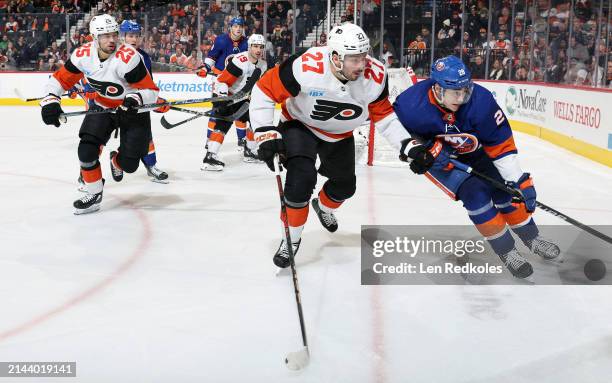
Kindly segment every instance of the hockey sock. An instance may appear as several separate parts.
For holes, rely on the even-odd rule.
[[[308,217],[309,209],[309,205],[307,204],[303,207],[292,207],[288,205],[286,206],[287,213],[287,217],[289,225],[290,236],[293,243],[298,242],[301,238],[301,234]],[[281,212],[281,221],[283,221],[282,210]]]
[[[81,174],[86,186],[88,193],[93,194],[99,193],[103,190],[102,174],[100,164],[97,160],[93,163],[89,164],[81,164]]]
[[[157,159],[156,161],[156,156],[154,142],[151,140],[149,144],[148,154],[143,157],[142,160],[144,164],[148,167],[151,167],[156,165]]]
[[[322,211],[326,213],[332,213],[338,208],[342,205],[343,201],[336,201],[329,197],[322,187],[318,195],[319,199],[319,205]]]
[[[208,143],[208,152],[215,154],[217,153],[222,144],[224,140],[225,135],[222,131],[215,130],[210,136]]]
[[[247,135],[247,126],[245,122],[239,121],[235,121],[236,131],[237,136],[238,140],[244,139]]]

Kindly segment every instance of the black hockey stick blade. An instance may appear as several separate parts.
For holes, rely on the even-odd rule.
[[[206,116],[217,119],[232,122],[237,120],[241,117],[248,111],[249,107],[249,103],[245,102],[240,106],[238,110],[230,115],[222,116],[224,115],[217,115],[215,109],[209,111],[204,113]]]
[[[205,115],[204,113],[201,113],[179,122],[173,124],[167,121],[165,117],[166,116],[162,116],[160,123],[165,129],[172,129],[176,127],[184,124],[195,119],[202,117],[206,116]]]

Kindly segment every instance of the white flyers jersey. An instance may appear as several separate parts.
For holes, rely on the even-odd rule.
[[[259,69],[259,76],[265,72],[267,68],[267,61],[260,59],[254,64],[249,59],[248,52],[242,52],[231,56],[231,57],[222,73],[218,76],[215,85],[215,93],[220,94],[232,94],[236,93],[242,89],[253,74],[256,69]]]
[[[124,44],[118,47],[116,51],[110,57],[103,61],[99,58],[96,45],[92,42],[81,46],[74,51],[66,64],[52,75],[45,89],[47,93],[51,93],[59,96],[72,87],[81,79],[85,77],[87,81],[96,92],[94,100],[97,104],[105,108],[115,108],[122,104],[123,100],[128,93],[139,93],[143,104],[156,103],[159,90],[154,83],[141,55],[132,46]]]
[[[385,68],[379,61],[368,56],[366,67],[362,75],[355,81],[342,82],[332,73],[328,47],[312,47],[300,56],[292,56],[280,65],[269,71],[259,80],[252,92],[249,113],[251,125],[256,130],[261,127],[273,125],[273,116],[275,103],[280,103],[282,110],[281,120],[299,120],[319,138],[329,142],[334,142],[352,136],[353,130],[365,122],[369,117],[381,131],[391,128],[399,141],[410,137],[408,133],[401,125],[397,119],[388,98],[387,76]]]

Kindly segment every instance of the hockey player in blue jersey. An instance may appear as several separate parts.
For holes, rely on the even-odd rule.
[[[533,272],[532,266],[517,250],[508,226],[531,251],[546,260],[552,260],[558,257],[560,251],[557,245],[541,237],[531,215],[536,207],[536,191],[530,174],[523,171],[518,163],[518,154],[509,122],[490,91],[472,82],[470,72],[460,59],[454,56],[437,59],[432,66],[430,78],[410,87],[398,96],[393,106],[399,119],[413,138],[401,142],[400,159],[410,163],[411,170],[418,174],[423,174],[453,199],[462,201],[470,219],[513,275],[518,278],[528,278]],[[524,203],[513,203],[510,195],[493,187],[479,178],[454,168],[449,159],[455,156],[460,161],[479,171],[506,183],[520,190],[525,199]]]
[[[230,56],[248,50],[248,41],[245,35],[244,29],[245,21],[240,17],[233,17],[229,23],[229,32],[220,35],[216,38],[212,47],[202,66],[197,70],[196,74],[201,77],[206,77],[210,72],[218,76],[224,69]],[[239,121],[235,121],[237,135],[239,148],[243,148],[246,143],[246,123]],[[211,118],[208,123],[207,140],[215,129],[216,125],[215,119]]]
[[[134,46],[142,57],[145,66],[152,75],[152,69],[151,60],[148,54],[143,50],[139,48],[142,30],[141,26],[136,21],[128,20],[124,20],[119,27],[120,34],[123,39],[124,43]],[[157,162],[155,146],[151,135],[149,142],[149,147],[148,154],[141,159],[152,181],[159,183],[168,183],[168,174],[160,169],[156,166]],[[78,94],[85,100],[87,109],[97,106],[93,99],[96,91],[89,85],[85,79],[81,79],[69,92],[70,96]],[[79,179],[79,191],[85,191],[85,185],[80,174]],[[170,108],[166,106],[155,109],[154,111],[160,113],[166,113]],[[158,103],[166,102],[163,98],[158,98]]]

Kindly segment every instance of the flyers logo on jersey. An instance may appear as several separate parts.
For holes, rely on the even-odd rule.
[[[465,133],[460,133],[456,134],[448,134],[436,135],[440,138],[446,143],[456,150],[458,154],[464,154],[474,152],[479,146],[479,142],[477,137],[471,134]]]
[[[120,84],[109,82],[99,81],[88,77],[88,81],[92,88],[93,88],[101,95],[107,97],[118,97],[124,93],[124,88]]]
[[[347,103],[342,103],[321,99],[317,99],[315,102],[314,109],[310,116],[312,119],[322,121],[327,121],[333,118],[337,120],[344,121],[358,118],[362,114],[363,110],[362,108],[356,105]]]

